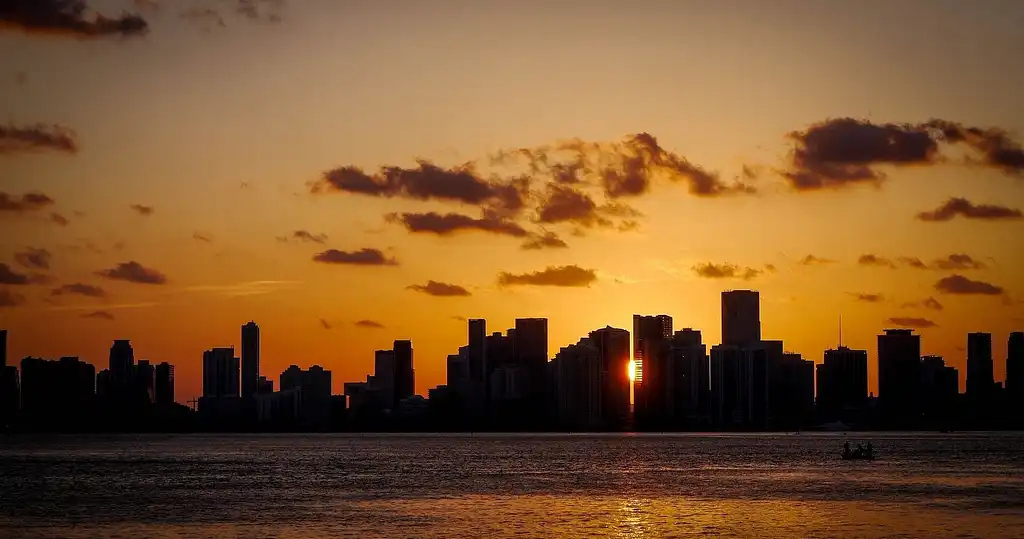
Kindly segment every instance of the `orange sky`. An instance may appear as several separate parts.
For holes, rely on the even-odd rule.
[[[837,319],[843,314],[845,344],[869,350],[871,387],[875,390],[875,337],[885,326],[921,325],[924,352],[942,355],[964,375],[966,332],[993,332],[997,381],[1003,378],[1007,332],[1024,329],[1024,219],[1023,116],[1018,97],[1024,93],[1024,4],[1012,1],[952,2],[596,2],[580,8],[536,2],[382,2],[318,0],[256,3],[257,13],[239,11],[234,0],[152,3],[109,0],[89,3],[101,13],[137,12],[145,23],[111,28],[39,14],[0,14],[0,304],[0,326],[10,330],[10,357],[77,355],[103,368],[112,339],[131,338],[138,357],[176,364],[179,402],[199,394],[202,350],[239,343],[240,326],[252,318],[263,328],[262,371],[274,380],[290,364],[331,368],[336,389],[370,372],[374,350],[401,338],[413,339],[418,393],[444,381],[445,357],[466,342],[464,317],[485,317],[490,331],[511,328],[515,317],[548,316],[551,353],[604,324],[630,329],[632,314],[672,314],[677,328],[699,327],[710,345],[720,341],[719,292],[750,287],[762,293],[763,334],[816,361],[837,341]],[[409,231],[428,212],[461,214],[476,229],[443,234]],[[525,284],[511,276],[567,266],[573,286]],[[570,165],[583,156],[576,184],[558,184],[553,164]],[[567,247],[521,248],[546,234],[555,234]],[[385,264],[318,263],[313,256],[332,249],[358,255],[326,255],[324,259]],[[492,157],[525,147],[536,158],[508,161]],[[917,216],[963,198],[930,221]],[[418,158],[441,167],[430,175],[418,169]],[[831,262],[805,265],[808,254]],[[510,191],[523,207],[508,207]],[[366,319],[384,328],[357,326]]]

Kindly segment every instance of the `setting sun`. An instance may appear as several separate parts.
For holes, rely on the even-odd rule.
[[[628,377],[631,382],[635,381],[636,371],[636,365],[634,360],[630,360],[627,366]]]

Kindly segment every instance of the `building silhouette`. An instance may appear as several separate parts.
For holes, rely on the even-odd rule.
[[[0,429],[14,421],[20,407],[20,385],[17,367],[7,364],[7,330],[0,330]]]
[[[1007,349],[1005,389],[1011,406],[1011,413],[1024,424],[1024,332],[1014,332],[1009,335]]]
[[[0,330],[0,370],[4,369],[8,366],[7,361],[7,344],[8,330]]]
[[[155,366],[155,404],[162,406],[168,406],[174,403],[175,392],[174,389],[174,366],[166,362],[162,362]]]
[[[967,375],[966,386],[968,398],[975,401],[983,401],[989,398],[992,394],[994,383],[992,351],[992,337],[990,333],[975,332],[967,335]]]
[[[817,405],[819,418],[824,421],[842,421],[848,423],[855,423],[863,419],[866,411],[868,399],[868,355],[866,350],[856,350],[843,346],[825,351],[822,364],[817,365]]]
[[[671,317],[665,314],[649,316],[633,314],[633,355],[635,367],[634,390],[634,418],[637,426],[643,428],[655,428],[666,421],[667,411],[671,404],[671,384],[668,379],[669,343],[673,333],[673,322]]]
[[[394,404],[396,409],[401,401],[414,395],[415,393],[415,376],[413,362],[413,348],[410,340],[395,340],[393,344],[394,360]]]
[[[579,431],[596,430],[602,427],[602,391],[601,382],[602,360],[598,346],[588,336],[573,344],[562,347],[547,367],[550,373],[554,388],[555,406],[558,428]]]
[[[959,380],[958,371],[953,367],[946,365],[942,357],[938,356],[923,356],[921,360],[921,382],[922,414],[924,423],[931,426],[941,428],[952,422],[959,393]]]
[[[600,415],[601,425],[607,430],[625,430],[628,426],[630,406],[630,383],[629,374],[630,350],[630,333],[626,330],[607,326],[590,332],[588,337],[595,347],[600,361],[600,374],[601,408]]]
[[[260,328],[254,321],[250,321],[241,327],[241,396],[249,401],[259,390],[260,366]]]
[[[487,344],[486,321],[482,319],[469,319],[468,324],[468,334],[466,356],[468,372],[466,384],[462,389],[466,402],[474,409],[483,411],[487,404],[488,396],[490,371],[487,359]]]
[[[548,358],[548,320],[544,318],[516,318],[515,323],[515,330],[512,334],[513,348],[515,363],[525,374],[524,408],[522,411],[529,421],[537,424],[541,422],[545,414],[546,397],[548,392],[548,386],[546,377]]]
[[[667,377],[669,380],[668,401],[671,405],[669,421],[673,426],[693,429],[710,427],[710,365],[706,346],[703,342],[701,331],[690,328],[685,328],[674,333],[669,344],[669,356]]]
[[[234,356],[234,347],[221,347],[205,351],[203,355],[203,396],[210,398],[239,398],[239,359]]]
[[[109,352],[108,371],[105,382],[105,393],[112,401],[123,402],[130,401],[135,394],[134,377],[135,364],[134,351],[129,340],[114,340]]]
[[[43,427],[57,426],[74,429],[83,419],[88,417],[94,403],[95,391],[95,369],[91,364],[81,361],[76,357],[64,357],[59,360],[48,360],[26,356],[21,363],[21,412],[25,420]]]
[[[921,343],[920,336],[914,334],[912,329],[886,329],[883,334],[877,337],[877,343],[879,402],[885,420],[893,426],[904,426],[913,425],[918,418],[920,405],[919,390],[921,377],[920,372]]]
[[[396,372],[395,350],[376,350],[374,353],[374,373],[372,383],[377,392],[380,401],[378,404],[381,410],[392,410],[396,409],[399,398],[397,398],[395,386]]]
[[[753,345],[761,340],[761,334],[759,304],[759,292],[750,290],[732,290],[722,292],[721,297],[722,323],[722,345],[744,347]]]

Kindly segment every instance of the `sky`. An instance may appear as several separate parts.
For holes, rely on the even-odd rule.
[[[274,380],[290,364],[331,369],[335,390],[372,372],[373,351],[412,338],[418,393],[444,382],[446,358],[467,341],[466,318],[487,318],[489,331],[505,331],[517,317],[548,317],[550,354],[605,325],[630,329],[632,314],[670,314],[677,328],[700,328],[709,346],[720,342],[720,292],[751,288],[760,291],[763,335],[816,362],[838,342],[840,315],[844,345],[869,350],[869,389],[877,388],[876,337],[884,328],[913,327],[922,335],[922,353],[941,355],[964,376],[966,333],[992,332],[996,380],[1004,379],[1007,333],[1024,329],[1024,108],[1023,3],[1012,1],[598,1],[579,4],[532,1],[168,0],[0,0],[0,315],[12,358],[75,355],[104,369],[112,339],[131,339],[137,358],[175,364],[178,402],[200,395],[202,350],[240,344],[240,325],[254,319],[262,329],[261,373]]]

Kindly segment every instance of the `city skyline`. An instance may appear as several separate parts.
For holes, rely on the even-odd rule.
[[[862,10],[857,4],[737,1],[687,5],[605,3],[580,13],[565,4],[525,9],[500,0],[483,7],[445,1],[397,11],[363,2],[269,2],[258,9],[180,12],[168,4],[155,11],[131,0],[95,0],[84,4],[113,18],[125,10],[136,15],[115,28],[55,15],[58,3],[41,1],[33,14],[0,10],[0,104],[0,327],[11,330],[8,358],[77,356],[102,369],[112,340],[131,339],[138,359],[175,364],[178,398],[200,395],[203,351],[228,344],[242,352],[238,326],[252,319],[260,324],[258,370],[273,377],[291,365],[321,365],[333,373],[334,391],[374,370],[375,352],[406,338],[416,345],[416,394],[445,381],[447,357],[462,343],[469,317],[505,330],[521,315],[548,318],[548,357],[598,327],[632,328],[633,314],[669,314],[678,326],[700,329],[705,343],[721,343],[719,293],[724,287],[759,289],[761,333],[820,365],[823,351],[836,346],[841,315],[846,346],[868,351],[870,391],[877,392],[876,336],[888,328],[912,328],[923,337],[921,355],[938,355],[961,373],[960,390],[966,389],[968,332],[992,332],[995,380],[1005,379],[1006,335],[1024,326],[1024,227],[1024,120],[1013,112],[1024,89],[1019,3],[991,1],[1001,9],[914,0]],[[947,54],[949,31],[956,35],[959,51]],[[926,13],[930,24],[908,24]]]

